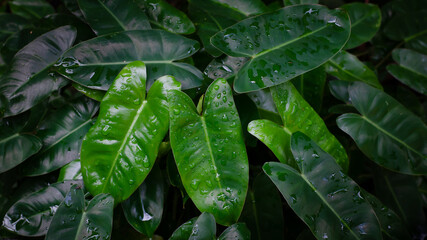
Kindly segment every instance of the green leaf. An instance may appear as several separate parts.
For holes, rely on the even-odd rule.
[[[329,60],[326,65],[326,72],[336,77],[341,80],[346,81],[358,81],[366,83],[372,86],[382,90],[382,87],[377,78],[376,74],[359,60],[357,57],[343,50]]]
[[[351,34],[349,40],[343,49],[349,49],[354,48],[372,39],[379,29],[381,24],[381,10],[377,5],[357,2],[353,3],[345,4],[341,6],[349,14],[351,23]]]
[[[114,198],[116,204],[128,198],[144,180],[150,171],[156,159],[159,146],[167,132],[169,124],[168,117],[168,108],[166,100],[167,91],[180,88],[178,83],[173,77],[165,76],[156,81],[148,93],[147,99],[145,95],[146,69],[144,63],[137,61],[127,65],[119,74],[106,94],[102,101],[98,118],[95,124],[90,130],[83,141],[81,155],[82,172],[85,186],[94,196],[100,193],[110,193]]]
[[[216,239],[216,226],[215,219],[213,215],[207,212],[203,212],[198,218],[194,224],[193,229],[192,227],[192,232],[188,240],[195,240],[204,239],[202,240]]]
[[[352,101],[351,100],[349,94],[349,90],[348,88],[350,84],[351,86],[351,82],[346,81],[334,80],[333,81],[329,81],[329,89],[332,95],[336,98],[348,104]]]
[[[195,26],[187,16],[187,15],[176,8],[172,6],[164,0],[141,0],[136,2],[145,12],[149,19],[151,24],[155,26],[174,33],[181,34],[191,34],[195,32]]]
[[[251,231],[252,239],[256,240],[269,239],[284,239],[284,231],[283,233],[284,219],[281,198],[277,188],[265,174],[261,173],[255,177],[252,188],[249,191],[246,199],[244,208],[241,216],[238,222],[245,222],[248,227]]]
[[[47,15],[55,12],[54,8],[46,1],[44,0],[12,0],[14,1],[9,1],[9,5],[12,12],[13,13],[21,16],[28,19],[39,19]]]
[[[112,229],[114,200],[110,195],[104,194],[99,194],[86,204],[84,193],[80,186],[74,185],[67,194],[63,202],[59,206],[53,218],[45,239],[48,240],[60,239],[65,240],[88,239],[92,238],[103,239],[109,239]]]
[[[24,166],[23,173],[27,176],[33,176],[42,175],[54,171],[75,159],[79,158],[82,141],[83,138],[94,123],[93,117],[98,110],[98,103],[92,100],[85,98],[80,98],[79,100],[72,102],[53,112],[41,123],[38,129],[37,135],[43,142],[43,148],[26,162]]]
[[[227,240],[231,239],[242,240],[250,240],[251,238],[251,234],[249,230],[244,223],[237,223],[232,225],[226,229],[224,231],[218,238],[218,240]]]
[[[49,30],[43,29],[39,29],[31,27],[32,28],[25,28],[18,31],[14,33],[7,38],[0,50],[1,50],[1,55],[5,62],[10,63],[16,53],[26,45],[41,35],[47,32]]]
[[[151,238],[159,225],[162,218],[164,201],[165,196],[164,191],[164,181],[159,166],[153,168],[153,169],[144,181],[138,188],[126,201],[121,203],[125,217],[130,225],[139,232]]]
[[[169,240],[188,240],[192,232],[193,227],[195,222],[197,221],[197,217],[194,217],[177,228],[173,233]]]
[[[393,52],[393,59],[400,65],[388,65],[387,68],[388,72],[392,75],[398,80],[411,88],[416,91],[425,95],[427,95],[427,68],[425,67],[427,63],[427,55],[424,55],[412,50],[408,49],[395,49]]]
[[[293,84],[300,94],[310,105],[314,110],[319,113],[322,105],[324,88],[326,80],[326,74],[324,65],[305,73],[291,80]]]
[[[13,58],[10,71],[3,76],[0,80],[0,94],[7,98],[7,103],[8,107],[4,116],[9,116],[16,115],[29,109],[48,97],[52,92],[60,87],[65,82],[59,78],[55,78],[48,74],[49,69],[62,53],[72,45],[76,36],[76,30],[70,26],[64,26],[46,33],[37,38],[19,51]]]
[[[219,78],[224,78],[228,80],[228,81],[233,79],[237,73],[248,60],[248,58],[242,57],[233,57],[225,55],[225,56],[218,58],[213,59],[204,70],[205,75],[206,75],[210,78],[215,80]]]
[[[93,99],[99,102],[101,102],[106,92],[105,91],[88,88],[84,86],[74,82],[73,81],[72,85],[76,90],[82,93],[88,97]]]
[[[112,0],[104,0],[92,1],[78,0],[80,8],[87,22],[98,36],[118,32],[129,30],[139,30],[152,29],[147,18],[142,9],[139,8],[135,1],[131,0],[122,0],[119,2]]]
[[[373,161],[386,168],[399,172],[407,174],[427,174],[427,143],[426,139],[427,133],[427,128],[420,118],[416,116],[394,99],[385,93],[379,90],[359,82],[354,82],[348,87],[349,95],[352,105],[359,111],[361,115],[352,113],[341,115],[337,120],[338,127],[352,137],[361,151]]]
[[[59,182],[67,180],[82,180],[83,178],[81,172],[81,164],[80,159],[75,159],[77,160],[72,161],[66,165],[61,168],[57,182],[58,181]]]
[[[348,158],[345,150],[336,138],[328,130],[322,119],[310,106],[302,97],[291,83],[284,83],[271,89],[273,98],[279,113],[282,115],[283,126],[261,120],[257,120],[248,126],[249,132],[253,134],[266,144],[276,155],[280,161],[293,165],[293,157],[289,154],[290,148],[290,140],[292,133],[300,131],[309,136],[318,143],[322,149],[332,155],[339,165],[347,172],[348,166]],[[267,124],[264,129],[263,124]],[[279,139],[276,142],[275,138]]]
[[[283,0],[284,5],[287,6],[301,4],[318,4],[319,0]]]
[[[192,55],[198,50],[199,46],[198,42],[184,37],[160,30],[133,30],[99,37],[83,42],[68,50],[57,63],[58,71],[68,78],[80,84],[90,88],[107,91],[114,78],[126,64],[137,60],[144,61],[147,67],[147,74],[148,78],[147,83],[148,88],[153,84],[154,80],[162,76],[166,73],[172,75],[182,83],[183,89],[193,88],[201,85],[203,79],[203,75],[198,69],[191,65],[174,61],[183,59]],[[98,51],[102,51],[102,55],[98,55]]]
[[[22,29],[27,25],[29,24],[28,20],[18,15],[6,13],[0,13],[0,30],[1,28],[0,35],[0,40],[1,44],[3,42],[10,36],[14,33],[17,32]]]
[[[52,184],[17,201],[8,211],[3,221],[3,227],[22,236],[32,236],[32,237],[45,235],[56,211],[58,207],[63,200],[73,184],[83,185],[77,181],[66,181],[64,182],[56,183]]]
[[[13,168],[24,161],[32,155],[38,152],[42,147],[42,143],[40,139],[36,136],[29,132],[23,132],[25,124],[26,123],[22,120],[22,116],[18,116],[15,118],[11,118],[3,119],[0,125],[0,173],[5,172]]]
[[[237,21],[242,20],[247,17],[253,15],[259,14],[267,11],[266,5],[260,0],[189,0],[190,4],[197,6],[210,12],[215,12],[217,15],[235,19]]]
[[[247,92],[280,84],[321,65],[342,49],[350,34],[350,23],[348,15],[342,10],[330,10],[326,7],[319,5],[296,5],[277,10],[273,12],[246,19],[214,35],[210,40],[213,45],[228,55],[235,57],[247,57],[251,58],[238,73],[235,78],[234,89],[238,92]]]
[[[192,101],[184,92],[172,91],[167,95],[170,106],[170,141],[175,159],[184,187],[198,209],[202,212],[212,213],[219,224],[230,225],[236,222],[242,210],[248,186],[248,160],[242,133],[240,120],[235,106],[231,89],[225,79],[218,79],[211,84],[205,94],[202,116],[199,115]]]
[[[261,118],[263,119],[267,119],[279,124],[283,124],[280,116],[278,112],[273,99],[270,92],[270,89],[266,88],[268,89],[263,89],[261,90],[248,93],[246,94],[250,97],[257,107],[259,113]]]
[[[263,169],[280,191],[288,204],[299,217],[305,222],[317,239],[381,239],[380,227],[374,212],[370,205],[361,195],[361,189],[355,182],[343,173],[332,157],[325,152],[303,133],[298,132],[292,135],[291,144],[293,153],[299,168],[300,172],[282,163],[271,162],[264,164]]]

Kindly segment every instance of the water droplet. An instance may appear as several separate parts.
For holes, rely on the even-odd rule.
[[[193,190],[197,190],[198,189],[199,181],[200,180],[194,179],[193,179],[190,184],[190,185]]]
[[[217,85],[215,85],[214,88],[215,90],[219,90],[219,86]]]
[[[135,181],[133,179],[129,179],[129,182],[128,180],[129,185],[133,185]]]
[[[173,112],[175,115],[179,115],[180,114],[180,110],[176,108],[174,110],[173,108]]]
[[[138,99],[134,99],[133,103],[136,105],[139,105],[140,103],[140,99],[136,98]]]
[[[109,125],[105,125],[103,129],[102,130],[102,134],[106,136],[109,134],[111,127]]]

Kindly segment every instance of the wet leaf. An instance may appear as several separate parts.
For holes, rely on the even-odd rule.
[[[106,92],[101,90],[92,89],[84,86],[74,82],[72,84],[74,88],[78,91],[82,93],[88,97],[93,99],[99,102],[101,102]]]
[[[248,60],[248,58],[242,57],[233,57],[225,55],[225,56],[218,58],[213,59],[209,64],[204,71],[205,74],[210,78],[214,80],[215,80],[219,78],[224,78],[228,80],[229,81],[233,79],[237,73]]]
[[[99,194],[87,203],[85,201],[84,193],[80,186],[74,185],[67,194],[63,202],[59,206],[53,218],[45,239],[48,240],[60,239],[64,240],[87,239],[109,239],[112,230],[114,199],[110,195],[104,194]]]
[[[348,15],[343,10],[330,10],[323,6],[317,5],[296,5],[283,8],[273,12],[246,19],[215,34],[210,40],[213,45],[228,55],[235,57],[251,57],[235,77],[234,88],[236,92],[248,92],[280,84],[319,66],[340,51],[350,36],[350,23]]]
[[[291,143],[292,151],[298,165],[299,172],[285,164],[273,162],[266,163],[263,167],[264,171],[271,179],[280,191],[288,204],[297,215],[305,222],[317,239],[381,239],[380,227],[374,212],[369,203],[361,196],[360,187],[351,179],[343,173],[332,157],[325,152],[303,133],[298,132],[292,135]]]
[[[318,4],[319,0],[283,0],[284,5],[287,6],[301,4]]]
[[[205,94],[202,115],[199,115],[191,99],[184,93],[177,91],[171,91],[168,96],[170,107],[170,142],[178,169],[185,189],[199,210],[203,212],[209,212],[215,216],[216,221],[220,224],[229,226],[237,221],[242,210],[248,186],[248,160],[242,133],[240,120],[235,106],[231,89],[225,79],[218,79],[211,84]]]
[[[214,216],[212,214],[205,212],[203,212],[194,223],[191,234],[188,240],[193,240],[204,239],[208,240],[209,239],[216,239],[216,225]]]
[[[361,151],[373,161],[386,168],[406,174],[427,174],[427,164],[426,160],[427,152],[427,128],[420,118],[415,115],[390,96],[379,90],[359,82],[355,82],[348,86],[349,97],[353,106],[359,111],[361,115],[352,113],[341,115],[337,120],[338,127],[352,137]]]
[[[75,159],[77,160],[72,161],[66,165],[61,168],[57,182],[58,181],[59,182],[67,180],[82,180],[83,178],[81,172],[81,164],[80,159]]]
[[[305,73],[291,80],[293,84],[300,94],[310,105],[314,110],[319,113],[322,105],[324,88],[326,80],[326,74],[324,65]]]
[[[194,217],[177,228],[173,233],[169,240],[188,240],[192,232],[193,226],[197,219],[197,217]]]
[[[249,230],[244,223],[237,223],[232,225],[226,229],[224,231],[218,238],[218,240],[227,240],[231,239],[240,240],[250,240],[251,238],[251,234]]]
[[[184,63],[174,62],[190,56],[198,50],[199,46],[198,42],[184,37],[160,30],[135,30],[111,34],[95,38],[81,43],[65,52],[57,64],[57,71],[70,79],[84,86],[94,89],[107,91],[115,77],[125,65],[131,62],[139,60],[145,62],[147,69],[147,90],[153,84],[154,80],[166,74],[172,75],[182,83],[183,89],[193,88],[200,85],[203,78],[202,74],[198,69],[191,65]],[[97,53],[101,51],[101,56]]]
[[[128,198],[144,180],[150,171],[156,159],[159,147],[168,130],[169,123],[168,118],[169,114],[166,99],[167,91],[180,88],[180,84],[170,76],[165,76],[159,79],[154,83],[147,96],[145,87],[146,77],[146,69],[144,63],[137,61],[127,65],[117,77],[103,99],[97,121],[89,131],[82,143],[81,159],[83,179],[88,190],[94,195],[101,193],[110,193],[115,199],[116,204]]]

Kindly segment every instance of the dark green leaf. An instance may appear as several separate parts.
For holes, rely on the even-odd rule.
[[[114,199],[110,196],[106,194],[100,194],[96,196],[90,201],[86,205],[85,200],[84,193],[80,186],[74,185],[67,194],[63,202],[59,206],[53,218],[46,236],[45,240],[53,240],[57,239],[66,240],[89,239],[109,239],[112,229],[113,215]]]
[[[78,1],[80,8],[87,22],[98,36],[116,32],[119,32],[129,30],[137,30],[152,29],[147,18],[142,9],[139,8],[135,1],[131,0],[122,0],[118,1],[110,0],[99,0],[95,1],[79,0]]]
[[[340,6],[349,13],[351,24],[351,33],[350,38],[344,48],[345,49],[349,49],[354,48],[372,39],[377,32],[381,24],[381,11],[377,5],[357,2],[346,4]]]
[[[194,223],[191,234],[188,240],[195,240],[204,239],[202,240],[216,239],[216,225],[214,216],[212,214],[205,212],[203,212]]]
[[[25,167],[22,172],[28,176],[33,176],[45,174],[54,171],[75,159],[79,158],[82,140],[95,121],[92,118],[98,110],[98,103],[92,100],[85,98],[80,98],[78,101],[72,102],[52,113],[40,124],[37,135],[43,142],[43,148],[36,155],[32,157],[25,163]]]
[[[269,89],[262,89],[262,90],[251,92],[246,94],[250,97],[257,107],[259,113],[261,118],[263,119],[267,119],[279,124],[283,124],[280,116],[275,105],[274,101],[272,97]]]
[[[99,116],[95,125],[91,128],[83,141],[81,155],[82,172],[86,187],[94,195],[101,193],[110,193],[115,199],[116,204],[128,198],[144,180],[150,171],[156,159],[159,146],[168,130],[169,123],[168,118],[169,114],[166,99],[167,91],[171,89],[179,89],[179,83],[173,77],[165,76],[157,80],[153,85],[146,98],[145,84],[146,80],[146,71],[144,63],[138,61],[129,64],[121,71],[106,94],[101,104]]]
[[[228,55],[235,57],[252,57],[235,76],[234,90],[238,92],[247,92],[280,84],[319,66],[340,51],[350,36],[350,23],[348,15],[343,10],[330,10],[326,7],[318,5],[296,5],[244,20],[214,35],[210,40],[213,45]]]
[[[327,62],[326,67],[326,72],[336,77],[341,80],[346,81],[359,81],[364,82],[379,89],[383,89],[377,78],[376,74],[359,60],[357,57],[343,50],[336,55]]]
[[[248,60],[248,58],[240,57],[233,57],[225,55],[225,56],[218,58],[212,60],[203,72],[210,78],[215,80],[219,78],[224,78],[228,80],[228,81],[235,77],[237,73]]]
[[[11,69],[0,81],[0,95],[4,95],[8,100],[8,108],[4,116],[10,116],[18,114],[32,107],[48,97],[52,92],[65,83],[61,78],[56,78],[48,74],[49,69],[62,53],[72,45],[76,36],[76,30],[70,26],[64,26],[51,31],[37,38],[22,49],[16,54],[12,60]]]
[[[29,24],[28,20],[18,15],[6,13],[0,13],[0,43],[4,42],[8,37],[22,29],[27,25]]]
[[[326,80],[326,74],[324,65],[305,73],[291,80],[293,84],[300,94],[310,105],[314,110],[319,113],[322,105],[324,88]]]
[[[253,15],[259,14],[265,12],[267,9],[266,5],[260,0],[189,0],[190,3],[203,9],[207,9],[207,11],[211,12],[215,12],[216,15],[223,16],[229,18],[233,18],[238,21],[238,20],[242,20],[247,17]]]
[[[64,181],[66,182],[55,183],[48,186],[21,199],[12,206],[8,211],[3,221],[3,227],[22,236],[40,236],[45,235],[56,211],[58,207],[63,200],[73,184],[83,185],[77,181]]]
[[[199,46],[198,42],[161,30],[136,30],[117,33],[99,37],[80,43],[63,54],[63,56],[57,64],[59,72],[68,78],[80,84],[90,88],[107,91],[114,78],[126,64],[137,60],[144,61],[147,67],[147,73],[148,79],[147,84],[148,88],[153,84],[154,80],[166,74],[172,75],[182,83],[183,89],[193,88],[200,85],[203,78],[203,74],[198,69],[191,65],[174,61],[183,59],[192,55],[198,50]]]
[[[348,88],[352,105],[359,111],[361,115],[352,113],[341,115],[337,120],[338,127],[352,137],[362,152],[375,162],[382,166],[392,170],[407,174],[427,174],[427,163],[426,159],[427,153],[427,128],[420,118],[416,116],[394,99],[385,93],[379,90],[359,82],[354,82]]]
[[[279,189],[289,205],[301,219],[305,222],[317,239],[381,239],[380,227],[374,212],[369,203],[361,196],[360,187],[351,179],[343,173],[332,157],[325,152],[304,134],[298,132],[292,135],[291,143],[292,151],[301,172],[299,172],[285,164],[273,162],[264,164],[263,169]]]
[[[319,0],[283,0],[284,5],[287,6],[301,4],[318,4]]]
[[[168,95],[170,107],[170,142],[181,178],[185,188],[190,197],[200,211],[212,213],[219,224],[230,225],[236,222],[242,210],[248,185],[248,160],[242,133],[240,120],[235,106],[231,89],[225,79],[218,79],[211,84],[206,92],[201,117],[197,112],[192,100],[184,93],[177,91],[171,91]]]
[[[427,62],[427,55],[420,54],[415,51],[407,49],[395,49],[393,52],[393,59],[400,65],[388,65],[387,68],[388,72],[394,76],[397,79],[414,90],[420,93],[427,95],[427,70],[426,66]]]
[[[13,34],[4,42],[2,47],[1,48],[1,54],[4,60],[8,63],[12,60],[14,55],[21,49],[30,42],[34,40],[34,39],[47,32],[48,31],[44,29],[26,28],[25,28],[19,31],[18,31]]]
[[[226,229],[224,231],[218,238],[218,240],[228,240],[232,239],[237,240],[250,240],[251,238],[251,234],[249,230],[244,223],[237,223],[232,225]]]
[[[13,13],[19,15],[28,19],[39,19],[47,15],[55,12],[54,8],[45,0],[12,0],[14,1],[9,1],[9,5],[12,12]]]
[[[169,240],[188,240],[192,232],[193,226],[197,219],[197,217],[195,217],[186,222],[177,228],[173,233]]]
[[[351,85],[351,82],[335,80],[329,82],[329,88],[332,95],[336,98],[346,103],[350,103],[351,99],[350,99],[348,87]]]
[[[157,27],[161,28],[174,33],[181,34],[189,34],[194,33],[195,29],[194,25],[184,12],[182,12],[177,9],[164,0],[140,0],[136,3],[141,7],[142,7],[150,20],[150,23]]]
[[[68,180],[82,180],[83,178],[81,172],[81,166],[80,159],[77,159],[73,161],[62,167],[59,174],[58,181],[57,179],[58,182]]]
[[[165,197],[164,190],[164,179],[158,166],[153,168],[153,169],[144,181],[138,188],[126,201],[122,202],[122,208],[127,220],[131,226],[141,233],[151,238],[159,225],[162,218],[164,198]]]
[[[105,91],[88,88],[84,86],[74,82],[73,81],[72,85],[74,88],[88,97],[93,99],[99,102],[101,102],[106,92]]]

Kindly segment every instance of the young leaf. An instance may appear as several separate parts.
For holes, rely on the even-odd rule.
[[[348,86],[349,97],[353,106],[359,111],[361,115],[352,113],[341,115],[337,120],[338,127],[351,136],[363,153],[368,156],[371,160],[384,167],[395,171],[407,174],[427,174],[427,164],[426,160],[427,152],[427,128],[420,118],[419,118],[394,99],[385,93],[379,90],[360,82],[355,82]]]
[[[139,232],[151,238],[159,225],[162,218],[164,200],[165,196],[164,189],[164,181],[159,166],[153,168],[153,169],[144,181],[130,197],[121,204],[123,209],[124,214],[129,224]]]
[[[377,78],[376,74],[359,60],[357,57],[343,50],[329,60],[326,65],[326,72],[336,77],[341,80],[346,81],[358,81],[366,83],[372,86],[382,90],[382,87]]]
[[[237,223],[232,225],[226,229],[224,231],[218,238],[218,240],[227,240],[231,239],[242,240],[250,240],[251,238],[251,234],[249,230],[244,223]]]
[[[43,142],[43,148],[34,156],[29,159],[25,164],[23,172],[26,176],[33,176],[45,174],[53,171],[78,158],[79,158],[82,140],[95,121],[92,118],[98,110],[98,103],[92,100],[86,98],[82,98],[63,107],[52,113],[41,123],[38,129],[37,135]]]
[[[63,201],[67,193],[70,189],[72,185],[77,184],[81,187],[82,183],[78,181],[64,181],[66,182],[55,183],[48,186],[21,199],[12,206],[8,211],[3,221],[3,227],[22,236],[32,236],[32,237],[45,235],[56,211],[61,202]]]
[[[381,22],[381,10],[377,5],[357,2],[346,4],[340,6],[349,13],[351,24],[351,34],[349,40],[343,49],[349,49],[354,48],[372,39],[379,29]]]
[[[235,92],[248,92],[280,84],[321,65],[342,49],[350,34],[350,23],[348,15],[343,10],[330,10],[326,7],[318,5],[296,5],[244,20],[215,34],[210,40],[213,45],[228,55],[235,57],[247,57],[251,58],[236,75],[234,84]]]
[[[146,15],[144,14],[143,10],[139,8],[136,2],[132,0],[122,0],[118,1],[110,0],[94,1],[78,0],[80,8],[87,22],[98,36],[118,32],[129,30],[139,30],[152,29]]]
[[[263,169],[280,191],[288,204],[301,219],[305,222],[317,239],[381,239],[381,235],[379,223],[371,206],[361,195],[361,189],[355,182],[343,173],[332,157],[325,152],[303,133],[297,132],[292,135],[291,144],[291,148],[299,168],[299,172],[285,164],[273,162],[264,163]]]
[[[56,79],[48,74],[50,68],[63,52],[69,48],[73,43],[76,36],[76,30],[70,26],[64,26],[48,32],[37,38],[19,51],[13,58],[10,71],[0,79],[0,94],[8,99],[5,116],[9,116],[16,115],[29,109],[48,97],[52,92],[60,87],[64,83],[61,79]]]
[[[109,239],[112,230],[114,199],[110,195],[104,194],[99,194],[89,201],[86,206],[84,193],[80,186],[74,185],[67,194],[63,202],[59,206],[53,218],[46,236],[45,240],[52,240],[59,239],[64,240],[87,239],[93,238],[102,239]]]
[[[215,219],[213,215],[207,212],[203,212],[198,218],[194,224],[193,229],[192,227],[192,232],[188,240],[196,240],[203,239],[210,240],[208,239],[215,240],[216,238],[216,226]]]
[[[170,141],[175,159],[184,187],[192,200],[200,211],[212,213],[219,224],[230,225],[236,222],[242,210],[248,186],[248,160],[242,133],[240,120],[235,106],[231,89],[225,79],[218,79],[211,84],[205,94],[202,115],[199,115],[192,101],[185,93],[177,91],[171,91],[168,95],[170,107]]]
[[[83,178],[81,172],[81,164],[80,159],[77,159],[73,161],[62,167],[60,171],[59,176],[57,181],[59,182],[67,180],[82,180]]]
[[[173,233],[169,240],[188,240],[192,232],[193,227],[195,222],[197,221],[197,217],[194,217],[177,228]]]
[[[169,123],[168,118],[169,114],[166,99],[167,90],[180,89],[180,83],[170,76],[165,76],[155,81],[146,98],[145,84],[146,80],[146,69],[144,63],[137,61],[127,65],[119,74],[106,94],[102,101],[98,118],[95,124],[90,130],[83,141],[81,155],[82,172],[85,185],[92,194],[109,193],[114,197],[116,205],[126,199],[134,192],[147,176],[151,169],[157,156],[159,146],[168,130]]]
[[[147,67],[147,90],[153,84],[154,80],[168,73],[177,78],[182,84],[183,89],[193,88],[200,85],[203,78],[203,74],[198,69],[191,65],[174,61],[183,59],[192,55],[198,50],[199,46],[198,42],[175,34],[160,30],[134,30],[107,35],[91,39],[79,44],[65,52],[57,64],[58,72],[70,79],[89,88],[107,91],[114,78],[126,64],[135,61],[144,61]],[[98,52],[102,52],[101,56]]]
[[[424,55],[412,50],[408,49],[395,49],[392,54],[393,54],[393,58],[399,65],[392,64],[387,66],[387,71],[397,79],[414,90],[427,96],[427,68],[425,67],[427,63],[427,55]]]
[[[195,30],[195,26],[187,16],[187,15],[176,8],[170,5],[167,1],[163,0],[144,0],[136,2],[144,11],[150,20],[150,23],[155,26],[174,33],[181,34],[192,34]]]

